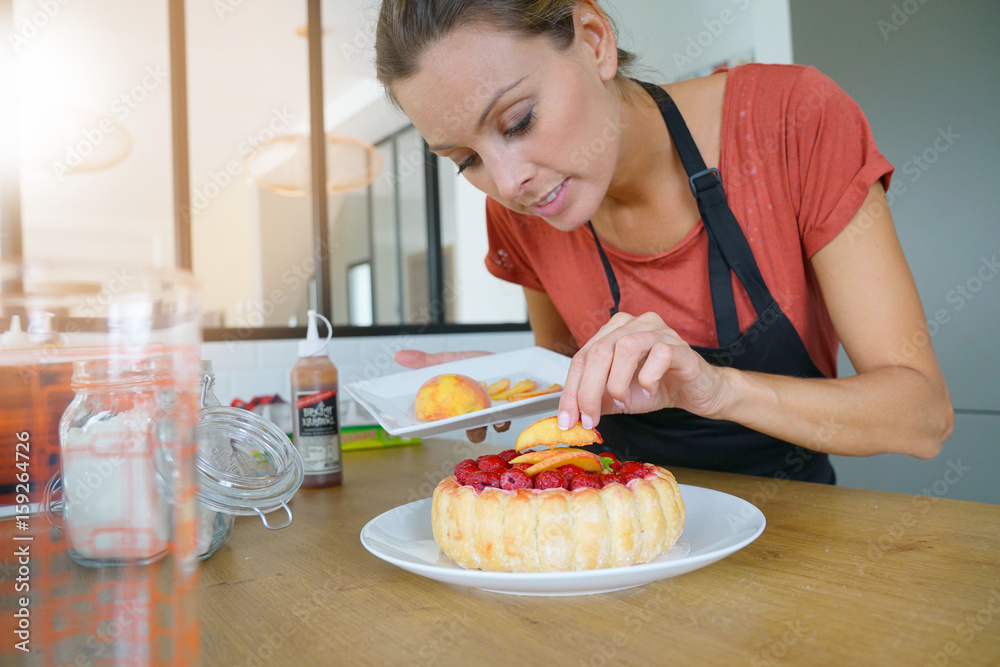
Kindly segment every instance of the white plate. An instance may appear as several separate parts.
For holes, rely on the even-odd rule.
[[[419,500],[381,514],[366,525],[360,535],[363,546],[374,555],[405,570],[445,583],[471,587],[492,592],[521,595],[550,596],[584,595],[621,590],[680,575],[716,562],[753,542],[765,530],[765,516],[752,504],[723,492],[681,484],[680,488],[686,509],[685,529],[676,546],[650,563],[630,566],[586,571],[530,573],[505,573],[463,569],[444,555],[433,538],[430,515],[431,499]]]
[[[495,401],[493,407],[447,419],[427,422],[416,419],[414,409],[414,401],[417,391],[424,382],[434,376],[445,373],[463,374],[488,384],[509,377],[512,383],[525,379],[535,380],[538,389],[565,382],[570,363],[570,358],[540,347],[534,347],[521,350],[478,357],[436,365],[345,385],[344,389],[354,397],[379,423],[388,433],[398,436],[427,437],[447,432],[479,427],[523,417],[556,411],[561,391],[517,401]]]

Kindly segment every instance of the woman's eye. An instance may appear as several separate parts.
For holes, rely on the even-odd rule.
[[[506,136],[510,137],[521,134],[527,133],[534,119],[534,111],[532,108],[516,125],[505,132]]]
[[[534,110],[532,108],[516,125],[504,131],[504,135],[509,138],[514,136],[526,134],[529,130],[535,118]],[[457,175],[459,175],[468,168],[473,167],[477,164],[477,156],[474,154],[458,164],[458,168]]]
[[[464,170],[471,167],[475,164],[477,156],[473,155],[461,162],[458,166],[458,171],[456,175],[461,175]]]

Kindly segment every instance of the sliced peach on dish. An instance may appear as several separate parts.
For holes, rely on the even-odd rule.
[[[535,464],[557,454],[561,454],[567,452],[574,453],[579,456],[591,457],[592,453],[586,450],[571,448],[554,448],[552,449],[540,450],[527,452],[514,458],[509,461],[510,464],[523,463]]]
[[[514,395],[508,396],[507,401],[516,401],[557,392],[561,390],[562,386],[559,384],[554,384],[542,390],[536,391],[531,391]]]
[[[520,455],[510,460],[509,464],[525,463],[534,464],[544,460],[556,454],[562,450],[552,449],[548,449],[546,450],[531,451]]]
[[[542,445],[552,448],[561,443],[572,446],[583,446],[603,443],[603,439],[598,432],[593,429],[586,429],[579,423],[566,430],[559,429],[557,417],[553,416],[538,421],[527,427],[519,436],[515,444],[515,450],[518,451]]]
[[[520,381],[506,390],[498,393],[492,398],[495,400],[505,400],[511,396],[528,392],[533,390],[538,385],[535,381],[526,379]]]
[[[534,476],[546,470],[554,469],[566,465],[575,465],[587,472],[600,472],[602,468],[602,463],[598,455],[587,452],[588,456],[583,456],[576,452],[563,452],[559,451],[556,455],[548,457],[525,470],[525,473],[529,476]]]
[[[487,391],[494,400],[496,396],[506,391],[510,386],[510,378],[504,378],[486,386]]]

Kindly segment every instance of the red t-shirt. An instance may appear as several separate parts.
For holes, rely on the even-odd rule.
[[[749,64],[730,69],[726,80],[719,168],[729,204],[748,241],[769,290],[799,334],[815,365],[828,377],[835,377],[838,341],[808,259],[834,238],[855,216],[872,185],[880,179],[887,190],[893,167],[877,148],[866,119],[858,105],[829,78],[810,66]],[[514,213],[490,198],[486,201],[489,248],[485,266],[496,277],[547,293],[580,346],[609,320],[610,290],[592,234],[585,225],[571,232],[559,231],[540,218]],[[620,311],[635,315],[654,311],[690,345],[718,347],[709,287],[706,232],[700,220],[685,238],[667,252],[645,255],[628,253],[602,242],[621,289]],[[745,292],[734,275],[734,290],[741,331],[745,331],[757,317]]]

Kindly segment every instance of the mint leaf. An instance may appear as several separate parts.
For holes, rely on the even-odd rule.
[[[600,459],[604,468],[612,468],[613,462],[613,458],[601,456]]]

